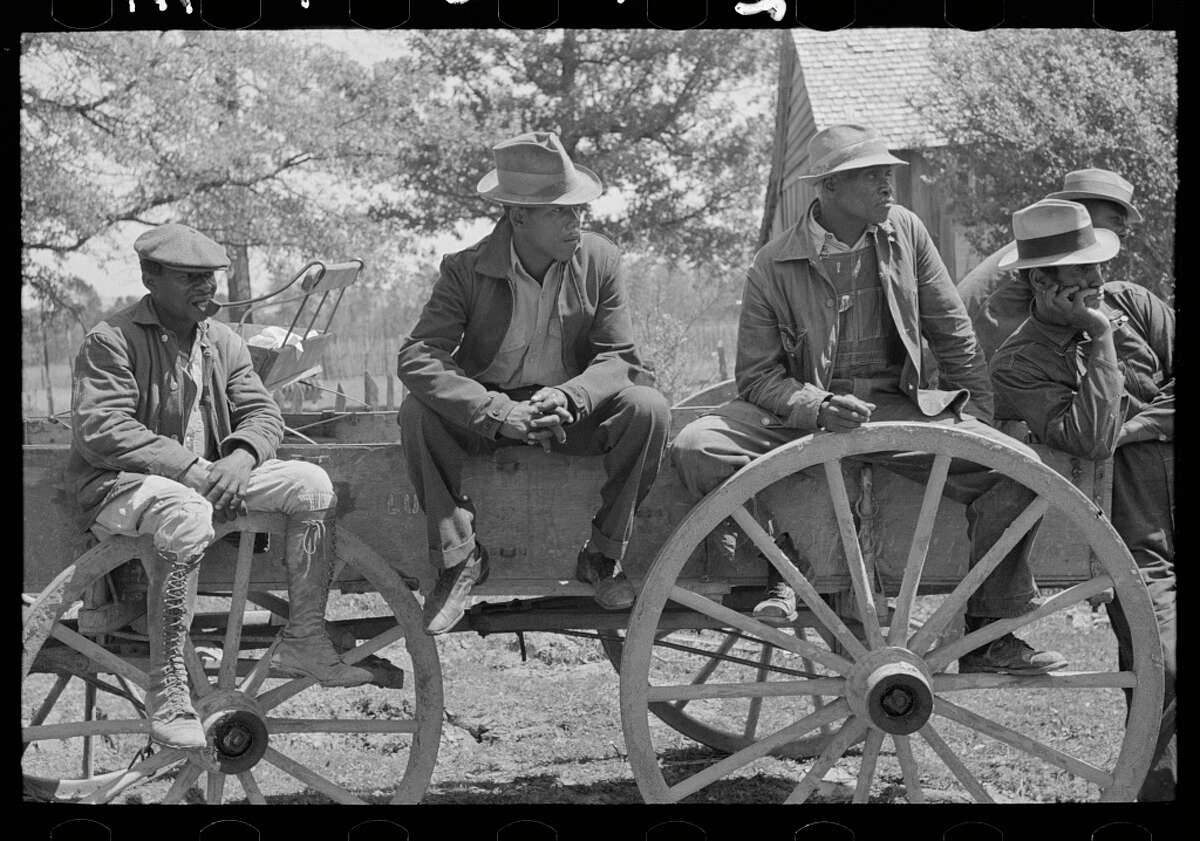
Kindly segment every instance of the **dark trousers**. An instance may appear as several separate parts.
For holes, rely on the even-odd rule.
[[[1150,770],[1137,798],[1144,801],[1174,800],[1177,763],[1174,715],[1176,664],[1176,648],[1174,500],[1174,448],[1171,442],[1150,441],[1130,444],[1118,448],[1114,456],[1114,477],[1112,523],[1128,547],[1150,594],[1162,647],[1164,667],[1164,712]],[[1131,629],[1117,598],[1107,606],[1112,628],[1117,639],[1119,668],[1126,671],[1132,667]],[[1126,690],[1127,703],[1132,691]]]
[[[566,428],[567,442],[552,441],[553,451],[571,455],[602,455],[607,478],[601,489],[601,504],[592,521],[590,548],[618,561],[622,560],[632,532],[635,512],[656,479],[670,426],[670,411],[663,394],[648,386],[630,386],[597,406],[588,417]],[[431,558],[435,565],[453,566],[468,558],[475,544],[473,504],[461,492],[462,469],[467,457],[489,454],[503,446],[525,446],[524,442],[504,438],[488,439],[449,422],[409,394],[400,406],[399,419],[408,473],[427,521]]]
[[[774,416],[739,400],[720,415],[707,415],[692,422],[678,435],[672,446],[672,459],[683,484],[697,500],[756,457],[809,433],[780,426]],[[966,505],[971,566],[978,562],[1018,514],[1036,498],[1033,492],[996,471],[955,458],[951,463],[944,495]],[[1036,608],[1038,593],[1029,563],[1029,552],[1036,530],[1036,525],[1007,555],[968,600],[966,613],[976,617],[1003,618],[1019,616]],[[950,414],[926,418],[903,397],[891,399],[873,394],[870,399],[878,404],[871,420],[914,420],[948,425],[998,439],[1032,454],[1026,446],[971,417],[958,421]],[[854,459],[874,464],[924,484],[934,457],[927,453],[879,453]]]

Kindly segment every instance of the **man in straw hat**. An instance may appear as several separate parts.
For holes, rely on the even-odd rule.
[[[194,610],[200,559],[214,538],[213,520],[228,521],[249,510],[284,513],[288,523],[284,551],[291,602],[290,616],[272,660],[274,669],[314,679],[327,686],[355,686],[372,680],[372,671],[344,663],[325,632],[324,614],[330,581],[335,495],[329,476],[315,464],[273,458],[283,432],[282,414],[254,370],[246,344],[228,325],[208,318],[217,311],[215,271],[230,265],[224,248],[200,232],[183,224],[164,224],[144,232],[134,242],[148,294],[131,307],[95,325],[84,338],[73,371],[72,441],[67,473],[82,510],[81,525],[100,537],[153,535],[154,557],[142,558],[148,577],[149,690],[145,700],[152,739],[170,748],[205,749],[206,735],[191,701],[184,651]]]
[[[1176,760],[1174,733],[1175,657],[1174,486],[1173,456],[1175,319],[1173,309],[1142,286],[1121,282],[1103,283],[1100,265],[1117,254],[1121,245],[1116,233],[1094,226],[1084,205],[1048,198],[1013,215],[1014,243],[999,266],[1016,271],[1033,296],[1032,313],[999,348],[990,363],[999,417],[1023,420],[1038,441],[1086,459],[1114,458],[1112,523],[1131,551],[1153,602],[1163,651],[1165,685],[1163,721],[1150,772],[1138,796],[1143,800],[1174,799]],[[1118,598],[1107,605],[1122,671],[1132,666],[1131,632]]]
[[[983,360],[960,300],[927,231],[916,215],[894,203],[893,167],[906,163],[890,154],[877,131],[857,125],[836,125],[818,132],[809,143],[810,170],[805,177],[819,192],[802,220],[759,250],[747,274],[739,325],[736,376],[739,398],[688,425],[673,442],[672,457],[686,487],[698,498],[760,454],[815,431],[846,432],[875,420],[914,420],[948,425],[1016,443],[990,427],[993,405]],[[955,462],[945,492],[968,506],[971,566],[978,562],[1035,495],[1010,479],[977,465]],[[1037,591],[1028,561],[1032,530],[998,565],[971,596],[966,607],[967,630],[975,630],[996,619],[1022,615],[1037,607]],[[1045,673],[1067,663],[1057,652],[1037,651],[1009,633],[959,659],[959,670],[1023,674]],[[790,622],[796,618],[796,594],[777,571],[778,553],[770,553],[768,597],[754,607],[755,616],[767,622]],[[867,460],[923,482],[933,461],[929,453],[874,454]],[[776,535],[792,566],[806,571],[816,559],[805,551],[814,534]],[[922,361],[922,338],[929,344],[941,370],[941,387],[932,388]]]
[[[586,205],[604,192],[601,180],[590,170],[574,164],[554,132],[529,132],[493,146],[495,166],[477,185],[478,194],[505,207],[503,215],[490,234],[470,248],[445,257],[429,300],[398,354],[398,375],[409,391],[398,415],[409,474],[427,520],[431,558],[441,573],[425,605],[426,631],[432,635],[447,632],[462,618],[472,587],[488,576],[488,554],[474,532],[474,507],[460,487],[465,457],[508,445],[534,445],[569,454],[603,454],[606,479],[589,538],[577,557],[576,578],[593,586],[595,600],[603,609],[628,609],[636,595],[621,567],[637,508],[656,478],[669,427],[669,410],[663,396],[654,388],[635,348],[619,249],[602,235],[580,228]]]
[[[1014,244],[1008,243],[986,258],[962,278],[957,287],[986,358],[990,358],[1006,337],[1029,316],[1032,291],[1016,272],[1000,267],[1000,261],[1012,253]],[[1122,239],[1129,233],[1131,224],[1142,222],[1142,215],[1131,202],[1133,191],[1132,184],[1114,172],[1094,167],[1070,172],[1065,176],[1062,190],[1048,194],[1046,198],[1071,200],[1082,204],[1087,209],[1094,228],[1109,230]]]

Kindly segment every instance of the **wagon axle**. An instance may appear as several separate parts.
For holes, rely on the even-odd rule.
[[[197,705],[206,733],[216,752],[218,765],[222,773],[239,774],[253,768],[263,757],[269,744],[269,732],[265,722],[265,716],[253,701],[240,692],[228,691],[217,691],[203,698]]]

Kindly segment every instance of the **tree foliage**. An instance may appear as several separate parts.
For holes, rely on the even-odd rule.
[[[1137,282],[1170,299],[1174,290],[1174,237],[1177,178],[1177,44],[1173,33],[1153,31],[1125,33],[1102,30],[995,30],[978,34],[951,32],[934,34],[934,64],[942,87],[916,104],[952,145],[931,154],[938,167],[937,179],[951,197],[955,218],[971,227],[967,236],[979,251],[989,253],[1011,239],[1011,214],[1061,187],[1065,172],[1091,166],[1117,171],[1134,185],[1134,203],[1146,219],[1124,243],[1122,254],[1109,266],[1105,277]]]

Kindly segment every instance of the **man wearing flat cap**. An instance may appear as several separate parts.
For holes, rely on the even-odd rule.
[[[81,524],[99,537],[153,535],[154,557],[141,559],[146,568],[151,683],[145,701],[152,739],[165,746],[188,750],[206,749],[206,735],[191,701],[184,651],[193,615],[200,559],[214,537],[213,518],[224,523],[249,510],[284,513],[288,523],[284,552],[291,602],[289,619],[271,662],[274,669],[336,687],[368,683],[371,671],[343,663],[325,632],[324,615],[330,580],[335,495],[329,478],[318,465],[273,458],[283,432],[282,414],[253,369],[247,346],[228,325],[208,318],[217,311],[215,271],[230,265],[223,247],[195,229],[181,224],[164,224],[145,232],[134,242],[148,294],[131,307],[94,326],[85,337],[73,371],[72,440],[67,473],[81,508]]]
[[[462,618],[473,586],[488,575],[489,556],[474,532],[474,506],[461,490],[462,467],[467,456],[488,453],[503,445],[536,445],[562,453],[603,455],[606,479],[589,538],[577,558],[576,578],[594,586],[594,600],[606,610],[631,607],[636,594],[621,569],[636,510],[656,478],[669,427],[669,411],[663,396],[654,388],[635,348],[618,248],[603,236],[580,228],[585,205],[603,193],[602,181],[587,168],[574,164],[554,132],[528,132],[493,146],[495,166],[477,185],[480,196],[504,206],[504,214],[490,234],[471,247],[445,257],[429,300],[398,354],[398,375],[409,392],[398,413],[408,472],[427,520],[431,559],[441,573],[425,604],[426,631],[432,635],[447,632]]]
[[[1175,662],[1175,624],[1174,371],[1175,316],[1171,307],[1141,286],[1123,282],[1104,283],[1100,266],[1117,254],[1121,245],[1116,233],[1094,226],[1084,205],[1050,198],[1013,214],[1015,240],[999,266],[1016,271],[1033,296],[1031,314],[996,351],[989,366],[996,393],[997,418],[1023,420],[1036,440],[1084,459],[1113,459],[1112,524],[1130,549],[1152,599],[1163,651],[1165,712],[1150,770],[1139,794],[1140,801],[1174,799],[1176,764],[1174,733]],[[1118,646],[1119,669],[1132,668],[1131,632],[1118,598],[1107,607]]]
[[[992,397],[982,356],[959,297],[924,225],[916,215],[895,203],[892,169],[905,162],[891,155],[878,132],[858,125],[837,125],[819,131],[809,143],[809,179],[820,192],[801,221],[758,251],[747,274],[740,316],[736,367],[737,399],[688,425],[673,442],[672,458],[685,486],[698,499],[761,454],[815,431],[846,433],[869,421],[919,421],[949,425],[1021,446],[992,428]],[[1012,480],[982,466],[955,461],[947,478],[946,493],[967,506],[971,566],[978,562],[1035,495]],[[969,632],[997,619],[1023,615],[1037,607],[1037,590],[1028,562],[1032,531],[1006,556],[968,600],[965,616]],[[1044,673],[1067,665],[1060,653],[1036,650],[1010,633],[959,659],[959,672]],[[753,609],[764,622],[786,623],[797,619],[796,594],[768,562],[769,595]],[[933,462],[931,453],[872,454],[864,460],[923,483]],[[797,548],[806,544],[805,535],[779,534],[775,538],[799,572],[811,565]],[[927,342],[940,368],[940,387],[933,388],[923,364],[922,344]]]
[[[1028,317],[1033,295],[1031,289],[1018,273],[1000,266],[1001,261],[1013,253],[1013,243],[1008,243],[986,258],[962,278],[957,287],[986,358],[990,360],[996,349]],[[1133,191],[1132,184],[1114,172],[1094,167],[1070,172],[1065,176],[1062,190],[1049,193],[1046,198],[1076,201],[1085,207],[1095,228],[1111,231],[1122,240],[1128,233],[1131,225],[1142,221],[1142,215],[1131,202]]]

